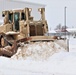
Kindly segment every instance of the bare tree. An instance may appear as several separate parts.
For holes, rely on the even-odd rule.
[[[65,32],[67,30],[65,29],[69,27],[66,26],[62,26],[61,31]]]
[[[61,30],[62,27],[61,24],[58,24],[55,29],[56,30]]]

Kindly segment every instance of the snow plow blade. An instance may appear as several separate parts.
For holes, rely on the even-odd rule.
[[[29,42],[27,43],[31,42],[44,41],[52,41],[56,40],[52,37],[48,36],[32,36],[30,37],[24,38],[14,41],[14,43],[13,44],[6,39],[4,40],[9,44],[7,46],[0,48],[0,56],[4,56],[9,57],[13,56],[17,51],[18,47],[20,47],[19,41],[20,42]],[[10,44],[11,44],[11,45],[10,46]]]
[[[28,41],[32,42],[41,41],[54,41],[56,39],[50,36],[31,36],[30,38],[32,38]]]
[[[18,46],[17,45],[16,41],[15,41],[12,46],[7,46],[3,48],[0,48],[0,56],[10,57],[16,53],[17,51]]]
[[[13,44],[6,39],[4,40],[9,44],[7,46],[3,47],[0,48],[0,56],[10,57],[14,55],[17,51],[17,50],[20,45],[17,43],[22,42],[24,42],[28,40],[30,40],[30,38],[24,38],[14,41],[14,43]]]

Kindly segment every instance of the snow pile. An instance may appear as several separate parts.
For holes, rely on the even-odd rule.
[[[23,59],[24,58],[27,60],[15,60],[9,58],[1,57],[0,58],[0,75],[76,75],[76,39],[70,39],[69,44],[69,52],[65,52],[63,48],[62,48],[55,42],[45,42],[41,43],[43,42],[39,43],[39,42],[34,43],[30,43],[30,45],[26,44],[25,46],[23,43],[24,47],[20,48],[19,49],[17,53],[18,54],[15,54],[12,58],[16,57],[15,58],[17,59],[17,55],[18,57],[18,59]],[[50,57],[46,60],[42,61],[36,61],[28,59],[26,59],[28,57],[33,57],[34,59],[35,55],[36,57],[38,56],[39,57],[37,58],[41,57],[41,55],[39,56],[38,55],[38,51],[39,52],[42,54],[40,51],[45,52],[45,50],[51,52],[52,52],[52,50],[54,50],[54,54],[52,53],[52,54],[50,53],[48,57]],[[22,57],[23,52],[27,53],[26,54],[25,56],[23,55]],[[32,55],[32,52],[34,52],[37,53],[37,56],[35,54],[33,53]],[[46,50],[46,46],[47,48],[49,50]],[[52,48],[53,46],[55,48],[53,49]],[[42,50],[44,47],[44,51]],[[51,47],[50,46],[51,44]],[[53,56],[50,56],[51,55]]]
[[[19,48],[17,53],[13,56],[11,57],[14,59],[26,59],[28,57],[32,58],[30,59],[40,60],[44,60],[45,58],[45,60],[55,53],[55,52],[59,52],[61,50],[65,50],[59,46],[59,45],[54,42],[34,42],[36,43],[24,44],[24,46]]]

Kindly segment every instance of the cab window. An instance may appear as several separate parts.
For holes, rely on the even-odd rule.
[[[26,17],[24,13],[22,11],[21,16],[21,20],[26,20]]]
[[[9,21],[12,22],[13,22],[13,13],[9,14]]]

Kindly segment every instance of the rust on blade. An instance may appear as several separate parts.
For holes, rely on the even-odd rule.
[[[10,57],[16,53],[18,48],[17,43],[15,40],[12,46],[7,46],[3,48],[0,48],[0,56],[3,56]]]

